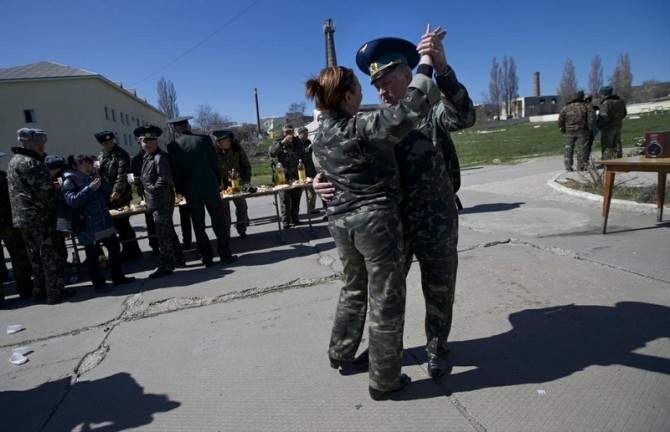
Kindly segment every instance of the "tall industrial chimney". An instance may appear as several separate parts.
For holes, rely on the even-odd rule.
[[[538,97],[541,95],[540,90],[540,73],[538,72],[534,72],[533,85],[534,83],[534,97]]]
[[[325,21],[323,28],[323,31],[325,35],[326,49],[326,67],[336,66],[337,64],[335,48],[334,43],[334,39],[333,35],[335,31],[335,28],[331,19],[330,18]]]

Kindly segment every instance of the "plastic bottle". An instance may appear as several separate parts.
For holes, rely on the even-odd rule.
[[[298,172],[298,180],[301,184],[306,182],[306,171],[305,166],[300,158],[297,166]]]
[[[285,176],[285,172],[284,168],[281,163],[277,163],[276,169],[277,179],[277,185],[280,185],[285,184],[286,180]]]
[[[233,192],[236,193],[240,192],[240,176],[238,172],[233,168],[229,173],[229,178]]]

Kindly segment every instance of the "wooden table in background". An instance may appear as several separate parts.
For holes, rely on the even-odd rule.
[[[657,198],[657,222],[661,222],[663,214],[663,205],[665,194],[665,188],[667,175],[670,171],[670,158],[647,158],[643,156],[633,156],[633,157],[605,160],[600,161],[605,167],[605,186],[602,213],[603,222],[602,225],[602,234],[605,234],[607,225],[614,184],[615,173],[620,172],[654,172],[658,173]]]

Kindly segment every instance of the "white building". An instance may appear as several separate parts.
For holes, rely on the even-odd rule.
[[[0,169],[6,169],[9,160],[13,154],[9,148],[20,145],[15,134],[18,129],[24,127],[43,129],[49,135],[45,150],[49,154],[64,156],[81,154],[98,155],[100,148],[94,136],[95,131],[110,130],[116,134],[117,143],[132,155],[139,149],[132,131],[139,126],[153,124],[164,129],[160,142],[166,144],[167,128],[165,114],[137,96],[133,89],[124,89],[120,83],[115,83],[100,75],[95,73],[51,62],[40,62],[22,66],[0,69],[0,150],[8,154],[0,160]]]

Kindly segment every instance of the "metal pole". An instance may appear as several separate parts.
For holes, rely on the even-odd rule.
[[[258,97],[257,88],[254,88],[254,92],[256,111],[257,121],[258,135],[262,137],[261,126],[259,111]]]

